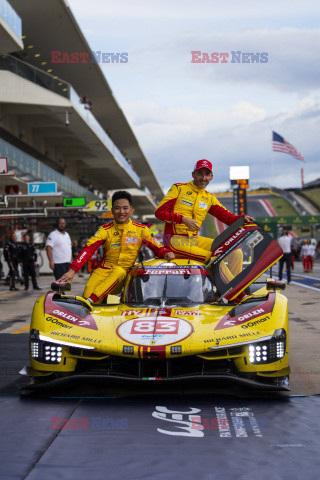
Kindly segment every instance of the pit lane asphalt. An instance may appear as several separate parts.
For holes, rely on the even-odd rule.
[[[289,300],[290,324],[290,337],[291,393],[274,395],[245,394],[232,389],[218,393],[210,390],[205,393],[196,386],[191,388],[171,387],[164,389],[154,383],[141,391],[129,391],[124,388],[98,392],[99,398],[88,398],[88,392],[80,392],[76,398],[40,398],[20,399],[19,389],[27,380],[17,373],[27,362],[28,327],[33,304],[40,292],[8,292],[6,287],[0,286],[0,357],[1,361],[0,392],[1,431],[3,440],[0,448],[1,480],[73,479],[160,479],[228,479],[235,476],[240,479],[297,479],[303,477],[313,480],[317,478],[320,465],[319,446],[320,369],[318,360],[319,336],[319,293],[314,289],[293,283],[284,291]],[[80,294],[87,278],[76,279],[71,292]],[[41,276],[40,283],[45,293],[53,278]],[[196,423],[193,428],[191,414],[201,418],[203,430]],[[320,269],[317,263],[312,277],[320,281]],[[223,429],[218,421],[223,417],[227,422],[227,428]],[[295,275],[301,275],[300,264],[296,263]]]

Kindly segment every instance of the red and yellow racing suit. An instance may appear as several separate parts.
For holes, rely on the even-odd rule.
[[[101,302],[104,297],[110,293],[120,293],[128,272],[135,262],[140,248],[144,245],[151,249],[158,257],[163,258],[166,252],[171,251],[156,242],[151,235],[150,230],[144,225],[135,222],[130,219],[127,224],[118,224],[114,221],[108,224],[101,226],[94,236],[91,237],[84,248],[71,264],[70,268],[76,272],[84,265],[98,248],[101,244],[103,248],[103,255],[96,268],[91,275],[85,288],[83,295],[85,298],[89,298],[95,303]]]
[[[230,225],[239,218],[245,215],[234,215],[229,211],[218,201],[214,195],[194,185],[193,180],[188,183],[178,183],[173,185],[166,196],[162,199],[155,212],[155,216],[159,219],[165,222],[164,237],[164,245],[169,247],[178,257],[186,257],[206,263],[210,260],[212,254],[211,247],[213,239],[199,236],[197,232],[190,231],[186,225],[182,222],[182,217],[187,217],[193,219],[201,226],[208,212],[225,224]],[[229,269],[232,273],[232,278],[240,272],[242,267],[242,252],[236,250],[229,263]]]

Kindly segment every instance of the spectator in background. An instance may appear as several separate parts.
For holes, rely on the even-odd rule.
[[[93,106],[91,101],[89,99],[87,95],[83,95],[85,96],[81,97],[81,100],[80,100],[83,105],[84,105],[85,109],[92,110]]]
[[[23,273],[25,285],[25,290],[29,290],[29,274],[32,280],[33,290],[41,290],[41,288],[37,285],[35,268],[37,260],[37,254],[34,246],[30,241],[30,236],[27,232],[24,236],[24,242],[21,246],[19,254],[19,261],[23,268]]]
[[[3,252],[5,261],[7,262],[9,270],[8,274],[9,278],[10,291],[15,291],[19,290],[15,285],[16,276],[19,277],[18,267],[19,257],[19,249],[16,240],[17,240],[16,233],[13,232],[4,247],[4,251]]]
[[[77,239],[76,241],[75,239],[72,243],[72,260],[74,260],[77,256],[79,254],[80,250],[78,243]]]
[[[282,280],[283,269],[284,263],[286,263],[287,273],[287,283],[290,284],[291,282],[291,246],[292,238],[289,236],[288,231],[284,230],[278,242],[282,249],[284,253],[279,262],[279,280]]]
[[[303,265],[304,271],[304,273],[309,273],[310,268],[309,249],[308,242],[309,241],[305,240],[301,248],[301,249],[300,253]]]
[[[72,257],[72,253],[71,240],[69,234],[65,230],[66,224],[64,218],[58,218],[55,230],[50,233],[47,239],[46,246],[46,250],[49,262],[49,266],[53,271],[56,281],[65,273],[69,270],[70,264]]]
[[[310,271],[312,272],[313,270],[315,254],[315,245],[312,244],[310,240],[309,241],[308,245],[309,249],[309,255]]]

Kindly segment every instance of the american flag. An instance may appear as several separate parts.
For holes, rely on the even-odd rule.
[[[275,132],[274,131],[272,132],[273,136],[273,151],[281,152],[284,153],[288,154],[292,156],[298,160],[305,162],[305,160],[303,156],[299,153],[293,145],[288,142],[281,136]]]

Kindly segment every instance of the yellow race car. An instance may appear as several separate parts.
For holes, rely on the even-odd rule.
[[[285,284],[271,280],[255,283],[256,279],[282,256],[282,249],[259,225],[235,223],[214,241],[212,261],[208,266],[192,260],[178,259],[168,263],[160,259],[137,263],[131,270],[121,296],[108,299],[109,304],[91,305],[84,298],[67,294],[63,285],[55,285],[56,292],[51,291],[37,300],[34,307],[30,330],[30,365],[21,372],[32,377],[31,388],[39,383],[55,384],[89,380],[107,381],[111,379],[139,381],[183,381],[199,378],[211,385],[220,385],[226,381],[239,383],[249,387],[276,390],[289,390],[288,341],[288,305],[286,297],[280,293]]]

